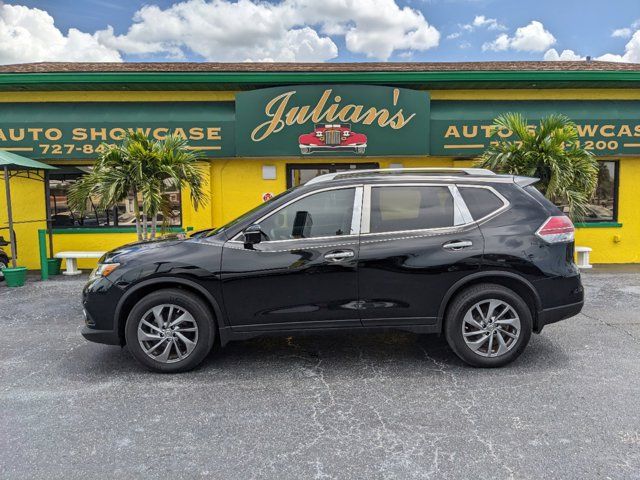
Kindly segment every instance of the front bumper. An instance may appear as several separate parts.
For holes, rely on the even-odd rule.
[[[366,142],[365,144],[353,145],[318,145],[300,144],[299,147],[302,153],[325,152],[337,151],[356,152],[364,152],[367,146]]]
[[[81,331],[82,336],[87,340],[95,343],[99,343],[111,345],[120,345],[121,343],[118,333],[112,330],[97,330],[85,325]]]
[[[108,279],[104,277],[101,277],[88,281],[83,290],[82,297],[82,303],[84,319],[84,325],[81,331],[82,336],[89,341],[99,343],[117,345],[121,345],[122,343],[118,329],[118,324],[115,320],[115,309],[122,295],[122,290],[116,286]]]
[[[115,345],[120,345],[121,341],[117,331],[110,329],[102,329],[96,328],[96,324],[90,313],[88,312],[86,308],[83,308],[83,312],[85,324],[82,326],[81,333],[86,340],[96,343]]]

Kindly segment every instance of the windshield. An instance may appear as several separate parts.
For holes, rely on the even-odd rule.
[[[274,202],[279,199],[293,190],[293,188],[291,188],[275,196],[263,203],[246,212],[233,220],[222,226],[212,230],[206,234],[207,237],[215,235],[243,221],[247,218],[251,216],[256,212]]]

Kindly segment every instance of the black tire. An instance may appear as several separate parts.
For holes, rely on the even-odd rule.
[[[524,350],[530,339],[532,331],[532,315],[529,307],[523,299],[513,291],[503,286],[495,284],[479,284],[466,289],[456,296],[448,308],[445,320],[444,329],[445,336],[450,347],[458,357],[468,364],[475,367],[490,368],[501,367],[515,360]],[[512,308],[520,319],[520,330],[518,338],[510,344],[509,350],[498,356],[485,356],[488,352],[488,342],[482,345],[486,352],[476,353],[467,344],[463,335],[463,326],[464,318],[468,311],[480,302],[492,299],[500,300]],[[496,343],[498,334],[509,343],[509,338],[499,332],[494,335]],[[479,336],[470,337],[470,340],[484,338]],[[490,352],[498,349],[497,342]],[[489,334],[484,334],[488,338]]]
[[[178,289],[163,289],[150,294],[144,297],[134,306],[129,315],[125,327],[125,337],[127,345],[133,356],[143,365],[150,370],[161,373],[176,373],[189,371],[198,366],[210,352],[214,343],[216,331],[212,313],[204,301],[194,294]],[[172,360],[172,363],[166,363],[153,359],[146,353],[138,340],[138,328],[145,315],[153,308],[165,304],[174,305],[189,313],[197,326],[197,335],[194,349],[182,359]]]

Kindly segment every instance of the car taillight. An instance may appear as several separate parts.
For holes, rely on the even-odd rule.
[[[552,216],[547,219],[538,230],[536,233],[537,236],[548,243],[555,243],[570,242],[574,240],[574,234],[575,230],[572,221],[566,216],[563,215],[559,216]]]

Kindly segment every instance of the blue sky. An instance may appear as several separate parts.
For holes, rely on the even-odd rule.
[[[284,0],[259,3],[251,0],[183,0],[181,6],[172,0],[122,1],[94,0],[36,0],[0,1],[0,63],[52,60],[137,61],[261,61],[469,61],[558,59],[579,59],[587,55],[613,61],[640,61],[640,0],[539,0],[527,3],[514,0]]]

